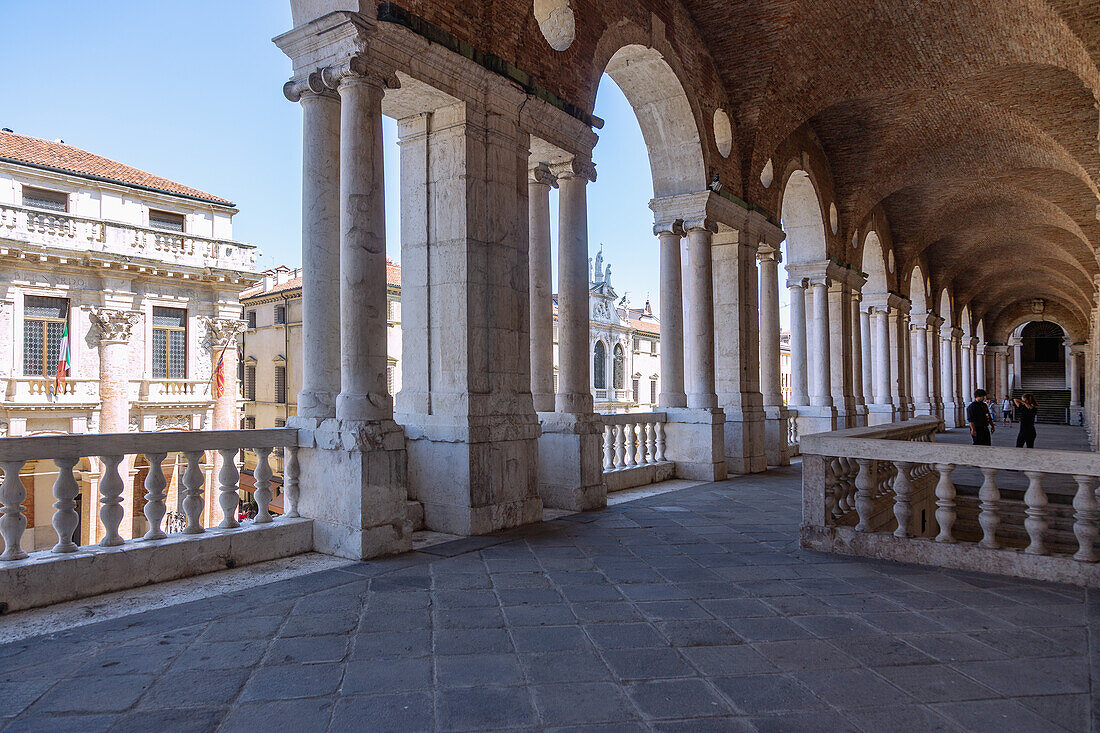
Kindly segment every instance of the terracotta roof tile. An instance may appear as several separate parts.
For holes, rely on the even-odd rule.
[[[135,186],[175,195],[179,195],[225,205],[232,206],[232,201],[197,189],[189,187],[69,145],[15,133],[0,131],[0,158],[17,163],[59,170],[79,176],[105,179],[125,185]]]

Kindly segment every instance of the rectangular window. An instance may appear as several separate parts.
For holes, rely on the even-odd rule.
[[[286,323],[286,307],[283,305],[276,305],[274,309],[274,324],[281,325]]]
[[[24,186],[22,190],[22,203],[23,207],[43,209],[60,212],[66,212],[68,207],[68,195],[61,192]]]
[[[633,403],[640,403],[640,379],[632,379],[632,385]]]
[[[251,310],[246,313],[247,323],[247,327],[250,329],[255,329],[257,326],[257,315],[255,310]]]
[[[656,405],[658,400],[657,397],[657,380],[650,380],[650,403]]]
[[[282,404],[287,403],[286,366],[275,366],[275,384],[276,402]]]
[[[256,370],[255,366],[249,365],[244,368],[244,394],[246,400],[256,401]]]
[[[69,304],[68,299],[37,296],[26,296],[24,302],[24,339],[23,348],[25,376],[56,376],[62,341],[68,316]]]
[[[149,214],[149,226],[152,228],[170,232],[183,233],[184,229],[185,219],[184,215],[168,212],[150,209]]]
[[[153,379],[182,379],[186,377],[187,345],[186,310],[174,308],[153,307],[152,356]]]
[[[253,416],[249,416],[244,418],[244,425],[245,429],[256,429],[256,418]]]

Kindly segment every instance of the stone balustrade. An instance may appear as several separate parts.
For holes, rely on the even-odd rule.
[[[1098,537],[1100,457],[1096,453],[936,444],[935,435],[942,425],[936,418],[920,418],[910,421],[803,436],[803,523],[800,534],[803,546],[815,550],[998,573],[1045,580],[1094,585],[1100,582]],[[1007,488],[1013,475],[1023,476],[1026,490]]]
[[[665,459],[665,429],[666,415],[662,412],[646,412],[601,415],[604,425],[602,451],[604,476],[610,492],[658,482],[672,478],[675,464]]]
[[[800,451],[799,433],[798,426],[798,411],[787,407],[786,429],[787,437],[787,454],[791,457],[798,455]]]
[[[198,267],[213,267],[234,270],[254,270],[256,251],[253,245],[234,241],[203,237],[185,233],[177,233],[55,212],[45,212],[4,203],[0,208],[0,238],[9,239],[52,248],[69,249],[81,254],[100,252],[125,256],[138,256],[171,264]]]
[[[267,508],[272,499],[270,456],[274,448],[285,448],[291,456],[297,451],[297,430],[288,428],[252,430],[41,436],[0,439],[0,468],[4,473],[0,489],[0,610],[28,608],[304,552],[312,549],[311,521],[300,519],[297,510],[299,491],[296,471],[288,470],[284,478],[285,515],[276,522]],[[58,540],[52,550],[28,553],[21,546],[28,519],[24,516],[26,492],[19,474],[26,462],[52,460],[57,469],[52,524]],[[102,468],[98,482],[100,543],[93,546],[79,546],[73,539],[80,522],[77,500],[80,489],[73,470],[83,458],[95,458]],[[119,531],[125,512],[122,502],[125,486],[119,465],[129,465],[126,457],[143,455],[150,466],[143,485],[146,533],[132,540],[124,540]],[[259,510],[255,519],[240,523],[237,518],[239,481],[237,455],[244,448],[256,454],[255,499]],[[167,481],[161,464],[174,452],[183,455],[187,465],[179,479],[178,494],[184,519],[175,533],[165,532]],[[222,519],[216,528],[203,527],[205,471],[208,454],[218,454],[217,501]],[[297,461],[287,460],[289,470]]]
[[[146,379],[138,381],[138,399],[147,402],[204,402],[212,400],[210,392],[210,381],[197,379]]]
[[[40,404],[44,399],[50,403],[75,405],[85,403],[94,403],[98,401],[99,379],[68,378],[58,386],[52,377],[24,376],[22,377],[8,377],[3,402],[19,404]]]

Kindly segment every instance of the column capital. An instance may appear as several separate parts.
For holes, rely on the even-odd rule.
[[[394,71],[371,61],[362,55],[351,55],[340,63],[319,70],[318,75],[319,82],[331,90],[338,90],[342,87],[354,84],[361,84],[373,87],[379,90],[400,88],[400,83]]]
[[[774,262],[778,264],[782,262],[782,254],[779,249],[766,244],[761,244],[758,249],[757,254],[758,261],[763,262]]]
[[[595,182],[597,177],[595,165],[589,157],[573,156],[570,160],[549,165],[550,172],[558,179],[572,179],[576,178],[583,179],[588,182]]]
[[[551,188],[557,188],[557,179],[551,170],[549,164],[541,162],[529,169],[529,176],[528,183],[534,185],[544,185]]]
[[[332,89],[328,88],[322,78],[322,69],[317,69],[303,77],[293,78],[283,85],[283,94],[288,101],[296,103],[309,96],[323,96],[331,98],[338,98]]]
[[[140,319],[141,313],[134,311],[125,311],[106,308],[92,307],[90,311],[90,316],[100,332],[100,343],[126,343],[130,339],[133,325]]]
[[[700,216],[696,218],[686,219],[682,221],[682,227],[685,233],[689,233],[696,230],[703,231],[707,231],[713,234],[718,233],[718,227],[717,222],[710,218],[705,216]]]
[[[800,277],[789,278],[786,282],[786,286],[788,289],[795,288],[803,289],[803,290],[807,287],[807,283],[806,278]]]
[[[1012,348],[1019,346],[1022,346],[1022,338],[1018,336],[1011,336],[1008,340],[1007,345]]]
[[[220,348],[233,341],[244,330],[245,322],[239,319],[210,317],[204,317],[200,320],[206,326],[211,344],[215,348]]]

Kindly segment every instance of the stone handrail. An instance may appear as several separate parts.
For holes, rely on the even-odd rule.
[[[605,472],[620,470],[664,462],[665,442],[664,424],[667,416],[662,412],[647,412],[645,413],[624,413],[601,416],[605,425],[603,443],[603,466]]]
[[[287,447],[292,454],[297,448],[297,429],[279,429],[71,435],[0,438],[0,467],[5,475],[0,486],[0,536],[5,544],[0,561],[19,561],[29,557],[20,544],[27,525],[23,503],[27,495],[19,474],[26,461],[52,459],[59,472],[53,488],[56,511],[51,522],[58,538],[52,553],[76,553],[81,549],[72,539],[80,521],[76,500],[80,490],[72,471],[82,457],[96,457],[104,467],[99,483],[99,519],[105,532],[100,547],[116,547],[135,542],[164,540],[169,536],[160,528],[166,512],[165,499],[167,482],[161,465],[169,453],[183,453],[188,465],[180,481],[183,510],[187,520],[183,535],[202,535],[205,531],[202,522],[204,474],[201,467],[207,451],[215,451],[222,456],[217,500],[224,517],[218,528],[229,531],[240,527],[236,517],[239,475],[235,461],[240,449],[248,448],[258,456],[255,497],[258,509],[255,525],[274,521],[267,508],[272,498],[269,486],[272,475],[269,458],[274,447]],[[117,531],[125,514],[120,500],[125,487],[118,468],[125,456],[144,454],[150,468],[144,484],[146,502],[144,512],[149,528],[143,538],[126,543]],[[287,517],[297,517],[298,484],[296,474],[284,476]]]
[[[94,379],[69,377],[57,388],[54,377],[28,376],[9,377],[5,395],[5,402],[27,402],[38,401],[44,396],[51,402],[61,400],[67,403],[78,402],[98,401],[99,379]]]
[[[197,396],[202,399],[211,399],[209,388],[210,381],[203,379],[142,379],[137,381],[139,385],[139,399],[146,400],[156,400],[160,398],[193,398]]]
[[[932,417],[875,427],[853,429],[803,436],[801,443],[803,458],[803,545],[810,548],[1005,573],[1027,577],[1089,584],[1100,582],[1096,537],[1100,534],[1097,480],[1100,475],[1100,455],[1094,453],[940,444],[932,441],[940,422]],[[1043,484],[1049,475],[1070,476],[1076,486],[1072,504],[1072,548],[1065,548],[1066,541],[1055,536],[1054,521],[1062,519],[1061,508],[1050,501]],[[980,534],[959,529],[960,509],[970,506],[959,493],[951,475],[960,465],[978,469],[983,477],[973,509]],[[1027,489],[1021,500],[1007,498],[997,484],[998,472],[1015,471],[1027,477]],[[1004,547],[1008,533],[1026,531],[1023,550]]]
[[[256,246],[247,243],[173,232],[79,216],[66,213],[45,211],[7,204],[0,204],[0,237],[52,247],[70,249],[80,252],[102,252],[128,256],[136,255],[169,263],[199,267],[215,267],[233,270],[251,270],[255,268]]]

